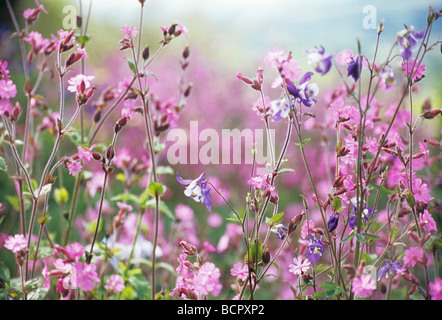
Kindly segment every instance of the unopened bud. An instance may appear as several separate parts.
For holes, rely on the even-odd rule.
[[[193,256],[197,254],[197,248],[186,241],[184,241],[184,240],[180,242],[180,246],[183,248],[183,252],[188,255]]]
[[[142,56],[144,60],[147,60],[148,59],[150,55],[150,51],[149,47],[145,47],[142,52]]]
[[[305,212],[303,210],[302,212],[290,220],[288,230],[288,234],[290,234],[295,231],[297,227],[302,221],[303,217],[305,214]]]
[[[268,264],[270,262],[271,256],[270,251],[267,247],[264,252],[263,251],[262,260],[264,264]]]

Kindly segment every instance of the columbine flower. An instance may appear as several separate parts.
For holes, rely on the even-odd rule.
[[[287,226],[286,228],[283,224],[279,224],[277,225],[276,225],[271,228],[271,232],[275,233],[278,237],[279,239],[284,240],[287,235],[288,230]]]
[[[303,75],[300,81],[299,85],[297,86],[292,82],[288,82],[288,90],[291,95],[300,102],[304,104],[306,107],[310,107],[314,105],[318,100],[312,98],[318,95],[319,89],[315,83],[309,83],[310,79],[314,72],[308,72]]]
[[[4,247],[14,253],[16,253],[24,250],[27,249],[27,241],[26,237],[22,234],[17,234],[13,236],[10,236],[5,240]]]
[[[387,279],[388,278],[390,277],[388,276],[394,272],[396,272],[396,273],[400,271],[404,268],[402,264],[399,260],[395,260],[392,265],[390,262],[386,261],[383,266],[379,268],[377,275],[378,275],[377,278],[378,281],[382,279],[385,275]]]
[[[317,260],[321,257],[324,252],[325,254],[325,249],[323,248],[323,244],[321,238],[318,239],[315,234],[315,236],[310,236],[309,241],[309,247],[308,260],[314,265],[316,264]]]
[[[433,282],[429,284],[429,293],[431,296],[431,300],[442,300],[442,279],[440,278],[436,278]]]
[[[209,211],[211,210],[211,206],[210,189],[207,185],[208,180],[204,180],[205,173],[202,173],[197,179],[193,180],[185,180],[180,177],[177,172],[176,177],[178,182],[183,185],[188,185],[184,192],[185,195],[193,199],[197,202],[202,202],[206,206]]]
[[[360,297],[365,298],[371,295],[376,288],[376,282],[371,278],[370,274],[364,274],[359,277],[355,277],[353,280],[352,287],[352,292],[356,294],[355,295]]]
[[[247,279],[249,271],[248,269],[248,265],[246,264],[242,265],[242,263],[236,263],[238,264],[234,264],[230,271],[232,276],[236,276],[239,281],[244,281]]]
[[[405,255],[403,259],[404,261],[404,265],[407,266],[414,267],[418,261],[419,263],[423,257],[423,250],[420,248],[415,246],[411,246],[409,249],[405,250]]]
[[[359,79],[362,69],[363,60],[363,56],[362,55],[358,55],[354,58],[352,58],[350,63],[347,68],[348,76],[350,76],[354,79],[355,83]]]
[[[401,56],[406,60],[410,59],[414,50],[418,47],[418,39],[422,39],[424,35],[424,30],[423,30],[419,32],[415,32],[413,27],[412,25],[409,29],[406,25],[404,29],[398,32],[397,37],[397,43],[399,43]]]
[[[428,210],[424,210],[424,212],[419,214],[419,222],[424,224],[423,227],[427,232],[436,231],[437,233],[437,226],[435,221],[431,215]]]
[[[330,215],[328,222],[327,220],[327,227],[329,232],[332,232],[337,228],[339,220],[339,213],[335,211]]]
[[[330,69],[332,65],[332,55],[325,55],[325,50],[323,46],[319,46],[321,47],[315,47],[315,49],[307,51],[308,55],[308,64],[312,66],[315,70],[317,72],[323,75],[324,75],[329,72]]]
[[[380,73],[379,76],[378,81],[380,88],[387,91],[393,89],[395,86],[395,75],[392,67],[387,65]]]
[[[295,257],[294,259],[293,257],[293,264],[290,264],[289,267],[289,272],[291,272],[295,275],[301,275],[307,272],[308,270],[311,266],[310,262],[308,259],[304,259],[300,257],[299,258]]]
[[[271,102],[272,118],[270,119],[275,122],[280,121],[288,117],[290,110],[290,106],[289,102],[285,99],[280,99],[282,100],[275,100]]]
[[[355,229],[357,226],[357,200],[356,198],[352,198],[350,202],[352,207],[349,213],[349,224],[352,229]],[[362,222],[367,222],[374,216],[375,212],[376,211],[368,207],[364,204],[362,207],[362,214],[361,216]]]
[[[107,280],[104,287],[105,289],[112,293],[117,293],[123,291],[123,290],[125,287],[123,278],[119,275],[115,274],[113,274],[109,277],[111,278]]]

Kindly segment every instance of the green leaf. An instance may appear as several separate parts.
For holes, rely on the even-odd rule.
[[[322,284],[318,287],[328,290],[334,290],[338,287],[339,287],[338,285],[332,282],[326,282]]]
[[[366,239],[361,235],[363,234],[358,234],[360,233],[356,234],[357,241],[361,243],[365,243],[366,241]]]
[[[334,198],[333,197],[332,204],[332,210],[338,212],[340,212],[342,209],[342,202],[340,198],[338,197]]]
[[[301,143],[295,143],[295,145],[300,146],[302,146],[309,142],[311,139],[312,138],[308,138],[304,139]]]
[[[4,158],[0,156],[0,171],[4,171],[5,173],[9,174],[8,169],[6,162]]]
[[[165,190],[164,186],[160,184],[155,182],[151,182],[148,187],[149,196],[150,195],[153,197],[159,196],[161,197]]]
[[[365,233],[361,233],[361,235],[365,236],[363,237],[367,239],[374,240],[380,239],[380,237],[376,235]]]
[[[91,37],[92,36],[82,35],[81,36],[77,36],[76,38],[81,46],[83,47],[90,41]]]
[[[129,67],[134,74],[138,73],[136,72],[136,68],[135,64],[133,60],[129,58],[126,58],[126,59],[128,63]]]
[[[260,241],[259,240],[255,240],[253,244],[250,246],[248,254],[246,256],[246,261],[249,260],[249,262],[253,264],[253,263],[261,261],[263,253],[263,247]]]
[[[270,218],[266,218],[266,223],[271,226],[273,226],[279,224],[282,219],[284,212],[282,212],[277,214],[276,214],[269,219]]]
[[[393,194],[397,193],[393,190],[386,188],[387,187],[372,184],[368,184],[370,185],[367,185],[367,190],[370,190],[375,189],[381,192],[387,193],[389,194]]]
[[[356,234],[354,233],[350,233],[347,237],[341,240],[341,243],[343,243],[353,238]]]

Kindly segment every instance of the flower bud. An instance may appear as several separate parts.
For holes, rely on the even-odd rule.
[[[267,248],[265,248],[265,249],[262,256],[262,260],[264,264],[268,264],[270,261],[271,257],[270,250]]]
[[[305,212],[303,210],[302,212],[290,220],[288,230],[288,234],[290,234],[295,231],[297,227],[302,221],[303,217],[305,214]]]
[[[142,52],[142,56],[144,60],[147,60],[148,59],[150,55],[150,51],[149,47],[145,47]]]
[[[186,241],[184,241],[184,240],[180,242],[180,245],[183,249],[183,253],[187,254],[188,255],[192,256],[196,255],[198,251],[197,248]]]

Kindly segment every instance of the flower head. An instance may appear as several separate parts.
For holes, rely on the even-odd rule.
[[[17,253],[26,249],[27,249],[27,238],[22,234],[17,234],[13,236],[10,236],[5,240],[4,247],[14,253]]]
[[[244,267],[241,262],[234,264],[230,271],[232,276],[238,277],[236,278],[241,281],[245,281],[247,278],[249,273],[248,266],[247,264],[244,264]]]
[[[405,29],[398,32],[397,37],[397,42],[400,47],[400,53],[403,59],[408,60],[412,57],[413,52],[418,46],[418,39],[422,39],[424,35],[424,30],[419,32],[415,32],[413,26],[409,27],[405,26]]]
[[[197,202],[201,202],[206,206],[209,211],[211,210],[211,206],[210,189],[211,188],[207,187],[208,180],[204,180],[205,173],[202,173],[197,179],[193,180],[185,180],[180,177],[177,172],[176,177],[178,182],[183,185],[187,185],[187,186],[184,192],[185,195],[193,199]]]
[[[432,300],[442,300],[442,279],[440,278],[436,278],[433,282],[429,284],[429,293],[431,297]]]
[[[271,228],[271,232],[275,233],[278,237],[279,239],[284,240],[287,235],[288,230],[287,226],[286,228],[283,224],[279,224],[277,225],[276,225]]]
[[[424,212],[419,214],[419,222],[423,224],[423,228],[427,231],[429,232],[433,231],[437,231],[437,225],[435,221],[431,215],[428,210],[424,210]]]
[[[376,282],[371,278],[370,274],[364,274],[359,277],[355,277],[353,280],[352,287],[352,292],[356,294],[355,295],[360,297],[365,298],[371,295],[376,288]]]
[[[318,100],[312,98],[318,95],[319,89],[317,85],[309,82],[313,74],[312,72],[308,72],[303,75],[297,87],[293,82],[288,82],[288,90],[291,95],[301,103],[305,105],[306,107],[310,107],[314,105]]]
[[[315,265],[318,259],[325,253],[325,249],[323,247],[323,243],[320,237],[319,239],[318,239],[315,234],[314,236],[310,236],[308,243],[309,245],[308,260],[314,265]]]
[[[70,174],[73,176],[77,175],[80,171],[81,172],[82,167],[80,163],[81,162],[73,161],[69,161],[67,164],[68,169]]]
[[[120,275],[116,274],[112,274],[108,280],[106,282],[104,288],[110,292],[113,293],[117,293],[123,291],[123,290],[125,287],[124,281],[122,277]]]
[[[423,257],[423,250],[419,247],[415,246],[411,246],[409,249],[405,250],[405,255],[403,259],[404,261],[404,265],[407,266],[414,267],[418,261],[419,263]]]
[[[304,259],[301,257],[297,258],[296,256],[294,259],[293,257],[293,264],[290,264],[289,267],[289,272],[291,272],[295,275],[301,275],[307,272],[311,266],[310,262],[308,259]]]
[[[77,76],[73,77],[68,80],[68,85],[69,83],[68,89],[70,92],[77,93],[81,92],[81,88],[83,82],[84,84],[84,88],[87,89],[90,87],[90,81],[91,81],[96,77],[92,76],[86,76],[82,74],[78,74]]]
[[[362,55],[358,55],[354,58],[352,58],[347,68],[347,75],[352,77],[353,78],[355,82],[359,79],[362,69],[363,60],[363,56]]]
[[[325,54],[325,50],[323,46],[319,46],[321,47],[315,47],[315,49],[307,51],[308,55],[308,64],[312,66],[316,72],[321,73],[319,74],[324,75],[329,72],[330,69],[332,65],[332,55],[327,55]]]
[[[3,99],[10,99],[15,97],[17,93],[16,85],[13,82],[13,81],[7,78],[0,80],[0,98]]]

